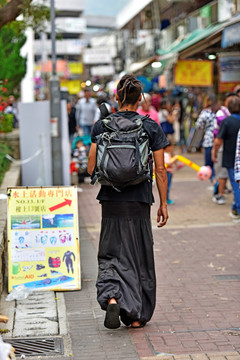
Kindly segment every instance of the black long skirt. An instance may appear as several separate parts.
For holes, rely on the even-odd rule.
[[[97,299],[102,309],[106,310],[109,299],[115,298],[120,306],[120,313],[122,322],[128,325],[133,321],[139,320],[144,323],[148,322],[151,318],[155,307],[156,291],[156,284],[153,251],[153,240],[150,216],[150,205],[138,202],[110,202],[106,201],[102,203],[102,221],[98,257],[99,269],[97,283]]]

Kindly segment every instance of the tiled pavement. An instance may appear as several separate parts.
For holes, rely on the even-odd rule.
[[[83,359],[136,359],[149,360],[153,359],[212,360],[240,360],[240,354],[240,224],[234,224],[229,214],[232,195],[227,195],[227,204],[220,206],[212,202],[208,182],[201,182],[196,179],[196,174],[191,168],[185,168],[174,175],[171,197],[175,200],[175,205],[169,207],[169,221],[167,227],[160,229],[156,229],[156,217],[157,203],[151,208],[155,243],[154,247],[157,277],[157,305],[151,322],[143,329],[134,330],[123,327],[119,330],[109,331],[103,327],[104,313],[100,310],[96,300],[95,280],[96,276],[96,256],[100,224],[100,207],[95,199],[98,189],[87,184],[82,185],[83,192],[79,192],[79,208],[81,219],[81,249],[83,288],[79,293],[65,293],[71,335],[74,360]],[[202,155],[198,154],[186,155],[201,165]]]
[[[96,301],[95,281],[97,274],[97,262],[96,258],[100,225],[100,207],[95,199],[99,187],[82,184],[79,194],[80,231],[81,245],[82,291],[64,293],[66,305],[70,339],[64,356],[48,357],[48,359],[59,360],[71,359],[76,360],[106,360],[111,359],[140,360],[240,360],[240,224],[234,224],[229,215],[232,195],[227,195],[227,204],[219,206],[211,201],[211,191],[208,190],[210,183],[197,181],[195,171],[187,167],[174,174],[171,196],[176,205],[169,206],[169,217],[168,226],[157,230],[156,223],[157,203],[152,207],[152,216],[154,239],[155,262],[157,277],[157,304],[152,320],[144,328],[135,330],[124,327],[113,331],[108,330],[103,326],[104,314]],[[186,156],[201,165],[202,154],[190,154]]]

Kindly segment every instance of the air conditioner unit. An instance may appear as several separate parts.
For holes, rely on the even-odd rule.
[[[186,32],[185,26],[183,25],[179,25],[177,28],[177,36],[180,37],[184,37],[184,36]]]
[[[205,28],[210,25],[211,21],[211,20],[210,18],[200,17],[200,21],[199,19],[200,24],[200,28],[204,29]]]
[[[231,7],[231,11],[233,17],[237,12],[238,10],[236,9],[240,9],[240,1],[238,0],[236,4],[232,4]]]
[[[206,28],[205,27],[209,24],[205,24],[208,19],[203,18],[199,16],[195,16],[197,17],[189,17],[187,20],[187,32],[190,33],[194,31],[194,30]]]
[[[170,29],[165,29],[161,31],[161,42],[160,40],[161,45],[161,49],[165,49],[166,48],[171,44],[172,40],[172,30]]]
[[[240,0],[237,0],[236,9],[237,12],[240,11]]]

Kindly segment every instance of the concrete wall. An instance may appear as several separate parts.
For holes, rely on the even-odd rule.
[[[2,293],[4,281],[7,279],[7,273],[8,275],[7,268],[8,264],[7,257],[7,200],[0,198],[0,294]],[[20,186],[20,165],[14,165],[12,164],[8,172],[6,173],[2,183],[0,186],[0,194],[7,194],[7,187]]]

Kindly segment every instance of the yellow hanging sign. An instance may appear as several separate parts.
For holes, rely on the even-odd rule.
[[[82,74],[83,72],[83,64],[80,62],[68,62],[68,68],[70,73],[73,74]]]
[[[193,86],[206,87],[212,86],[213,82],[213,62],[209,61],[201,60],[179,60],[175,67],[175,74],[174,79],[175,85],[189,86]]]
[[[80,80],[61,80],[60,82],[60,86],[68,89],[69,94],[75,95],[79,93],[81,89],[81,84]]]

